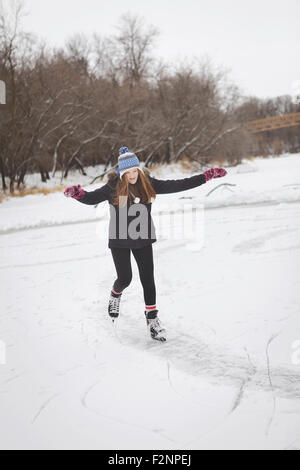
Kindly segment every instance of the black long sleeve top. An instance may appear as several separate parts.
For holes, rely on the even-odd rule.
[[[89,205],[96,205],[107,200],[110,205],[109,248],[125,248],[138,249],[149,245],[157,241],[153,220],[151,215],[152,203],[143,203],[133,204],[131,208],[128,200],[127,207],[121,208],[113,205],[114,192],[118,179],[109,181],[106,185],[92,192],[86,192],[79,202]],[[197,187],[207,182],[204,173],[191,177],[178,180],[159,180],[150,176],[149,179],[156,194],[168,194],[186,191]]]

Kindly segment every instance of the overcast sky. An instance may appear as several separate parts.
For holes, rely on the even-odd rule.
[[[129,12],[143,17],[147,23],[156,26],[161,32],[156,50],[157,56],[171,62],[188,58],[209,56],[214,66],[221,66],[229,69],[229,78],[247,95],[255,95],[262,98],[293,93],[293,83],[300,79],[300,0],[25,0],[29,14],[24,20],[24,27],[44,38],[52,45],[63,45],[66,39],[76,32],[89,34],[96,32],[105,35],[115,33],[115,27],[120,16],[124,13]]]

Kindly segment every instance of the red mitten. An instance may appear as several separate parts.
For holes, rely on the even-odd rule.
[[[207,170],[203,173],[206,179],[206,183],[207,182],[212,179],[217,178],[223,177],[227,175],[227,171],[225,169],[221,168],[215,168]]]
[[[74,186],[70,187],[65,190],[64,195],[67,197],[71,197],[71,198],[79,200],[80,199],[85,195],[85,192],[81,186],[82,185],[77,185],[79,186]]]

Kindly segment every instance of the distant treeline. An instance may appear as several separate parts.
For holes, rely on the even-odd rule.
[[[6,83],[7,104],[0,107],[0,168],[2,188],[12,191],[23,186],[26,174],[39,171],[44,182],[59,171],[64,179],[72,168],[80,168],[83,174],[86,166],[102,164],[107,170],[117,164],[118,148],[125,145],[133,149],[147,166],[176,161],[185,158],[202,168],[213,161],[237,163],[246,157],[265,154],[300,151],[299,128],[282,129],[254,136],[242,126],[248,121],[284,113],[300,112],[300,105],[295,104],[289,95],[266,100],[243,96],[237,86],[229,82],[225,71],[214,68],[209,60],[200,60],[196,63],[166,64],[154,58],[159,35],[156,29],[146,24],[138,17],[127,15],[120,17],[117,35],[111,37],[74,35],[61,49],[50,48],[34,36],[22,30],[23,3],[14,2],[9,11],[0,10],[0,79]]]

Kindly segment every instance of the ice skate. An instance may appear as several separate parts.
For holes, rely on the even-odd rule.
[[[109,315],[112,319],[114,321],[119,317],[120,313],[120,303],[122,295],[123,294],[116,294],[113,292],[111,292],[111,295],[109,301],[108,311]]]
[[[157,315],[158,315],[158,310],[147,312],[146,310],[145,313],[148,329],[149,327],[151,338],[157,341],[166,342],[166,330],[162,327],[159,319]]]

